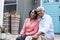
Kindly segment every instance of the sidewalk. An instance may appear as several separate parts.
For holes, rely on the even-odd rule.
[[[11,38],[11,40],[17,40],[15,39],[19,36],[17,35],[12,35]]]
[[[55,35],[55,36],[54,40],[60,40],[60,35]]]
[[[54,40],[60,40],[60,35],[55,35]],[[12,35],[11,38],[11,40],[15,40],[18,35]]]

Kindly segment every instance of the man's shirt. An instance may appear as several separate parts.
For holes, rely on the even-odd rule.
[[[37,31],[42,32],[46,35],[49,35],[54,36],[54,30],[52,20],[51,16],[44,14],[45,15],[41,18],[40,19],[39,26],[39,30]]]

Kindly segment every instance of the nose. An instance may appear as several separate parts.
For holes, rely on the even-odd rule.
[[[34,13],[31,13],[31,15],[34,15]]]
[[[42,13],[40,12],[36,13],[38,14]]]

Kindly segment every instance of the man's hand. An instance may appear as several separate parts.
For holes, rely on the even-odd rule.
[[[37,38],[41,35],[45,33],[41,32],[37,32],[36,34],[31,37],[36,38]]]
[[[38,38],[40,36],[36,35],[31,36],[34,38]]]

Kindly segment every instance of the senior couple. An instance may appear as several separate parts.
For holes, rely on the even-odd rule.
[[[15,39],[18,40],[54,40],[54,30],[51,16],[50,16],[46,14],[45,13],[44,7],[38,7],[37,10],[34,10],[34,9],[29,12],[29,19],[28,17],[25,21],[22,29],[19,36]],[[37,19],[37,18],[39,14],[39,19]]]

